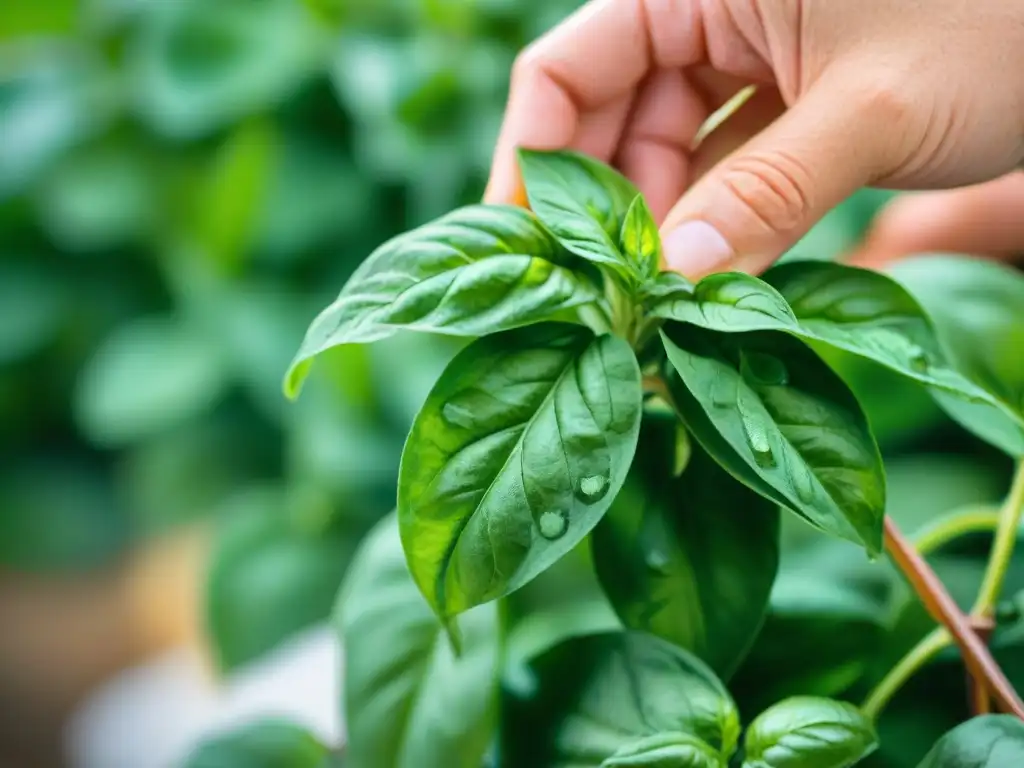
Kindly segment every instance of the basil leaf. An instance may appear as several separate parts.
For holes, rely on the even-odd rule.
[[[636,632],[613,632],[569,639],[535,658],[530,665],[532,688],[518,693],[508,692],[503,712],[503,764],[541,768],[608,768],[626,765],[666,765],[656,760],[659,749],[708,756],[704,763],[694,761],[693,766],[724,766],[736,747],[740,729],[737,710],[725,687],[703,663],[687,652],[653,636]],[[646,762],[636,756],[646,751]],[[631,756],[640,761],[621,762]],[[708,762],[715,755],[719,762]]]
[[[462,617],[463,653],[456,659],[436,619],[408,573],[395,515],[389,515],[368,535],[352,565],[338,600],[337,623],[345,659],[344,698],[348,738],[347,764],[361,768],[479,768],[496,723],[497,688],[501,652],[497,607],[493,604],[479,607]]]
[[[285,387],[288,394],[295,397],[314,357],[330,347],[350,343],[366,343],[386,338],[401,329],[457,336],[475,337],[552,318],[569,309],[598,300],[599,294],[591,281],[571,270],[576,260],[562,249],[533,216],[521,208],[477,205],[459,209],[433,222],[392,239],[376,250],[353,274],[336,300],[313,321],[287,374]]]
[[[713,274],[692,287],[683,282],[665,282],[658,291],[648,295],[649,314],[722,331],[782,330],[810,342],[819,342],[880,364],[927,387],[944,408],[951,401],[977,418],[992,422],[1002,429],[1015,429],[1012,415],[988,392],[964,376],[946,358],[927,313],[903,286],[882,274],[840,264],[818,261],[792,261],[772,267],[760,279],[741,273]]]
[[[642,426],[639,452],[623,489],[591,537],[596,571],[617,613],[628,628],[647,631],[694,653],[724,678],[731,674],[750,646],[763,620],[779,561],[779,508],[734,480],[701,449],[694,448],[683,474],[677,478],[673,476],[676,418],[670,419],[648,417]]]
[[[726,761],[703,741],[696,737],[683,733],[667,733],[643,739],[621,748],[611,757],[601,763],[601,768],[626,768],[635,767],[658,768],[726,768]]]
[[[399,520],[411,573],[432,607],[445,620],[473,606],[515,591],[564,556],[593,529],[621,488],[637,445],[642,397],[639,366],[632,351],[623,339],[609,335],[597,336],[585,327],[562,323],[547,323],[481,338],[456,356],[438,381],[416,419],[403,452],[398,489]]]
[[[1003,414],[994,414],[982,405],[943,396],[937,402],[962,426],[1013,456],[1024,456],[1024,357],[1019,352],[1024,346],[1024,275],[1011,267],[973,258],[940,255],[909,258],[891,266],[888,272],[912,293],[930,315],[942,344],[959,370],[976,384],[993,395],[1003,407]]]
[[[260,719],[230,732],[213,736],[205,740],[189,755],[184,764],[184,768],[329,768],[332,764],[332,757],[326,747],[304,729],[292,723],[278,719]]]
[[[1006,768],[1024,764],[1024,724],[1013,715],[986,715],[971,719],[950,731],[938,741],[917,768]]]
[[[569,151],[549,152],[519,149],[519,162],[530,207],[544,224],[567,249],[587,260],[611,268],[613,272],[630,281],[640,281],[649,274],[624,254],[619,242],[628,213],[639,193],[632,183],[609,166],[585,155]]]
[[[652,213],[641,195],[636,195],[626,213],[619,238],[622,252],[644,278],[652,278],[658,273],[662,255],[660,235]]]
[[[825,531],[865,546],[870,554],[881,553],[886,481],[879,451],[860,406],[845,385],[818,356],[798,340],[785,334],[768,332],[722,333],[675,323],[661,333],[669,361],[681,380],[681,387],[672,376],[670,382],[678,411],[699,443],[732,474],[759,493],[792,510]]]
[[[744,768],[848,768],[863,759],[878,747],[878,739],[871,721],[854,705],[836,700],[802,696],[785,699],[761,713],[750,725],[745,736],[745,757]]]

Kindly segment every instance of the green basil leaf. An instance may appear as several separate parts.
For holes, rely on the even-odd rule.
[[[352,565],[338,600],[337,621],[345,660],[344,697],[348,738],[347,764],[361,768],[479,768],[496,724],[497,686],[500,670],[501,645],[496,604],[480,606],[462,618],[463,653],[456,659],[444,633],[407,571],[395,514],[388,516],[368,535]]]
[[[531,685],[519,691],[508,691],[503,712],[503,764],[536,768],[609,768],[627,765],[724,767],[736,746],[740,728],[737,710],[726,689],[709,668],[688,652],[650,635],[637,632],[613,632],[569,639],[535,658],[529,666]],[[658,762],[658,749],[708,756],[704,762]],[[639,759],[646,750],[650,759]]]
[[[970,720],[953,729],[940,739],[917,768],[1007,768],[1024,764],[1024,724],[1013,715],[984,715]]]
[[[726,768],[726,760],[701,739],[685,733],[666,733],[642,739],[619,749],[614,755],[601,763],[602,768]]]
[[[637,194],[626,213],[622,227],[620,238],[621,249],[623,253],[635,266],[641,275],[647,278],[652,278],[658,273],[662,255],[662,250],[660,236],[656,222],[642,195]]]
[[[825,531],[865,546],[870,554],[881,553],[886,481],[878,447],[857,401],[845,385],[818,356],[798,340],[786,334],[769,332],[721,333],[683,324],[674,324],[661,333],[669,360],[683,386],[670,376],[670,385],[680,414],[699,443],[729,472],[761,494],[793,511]]]
[[[848,768],[863,759],[878,747],[878,739],[871,721],[854,705],[836,700],[802,696],[784,700],[764,711],[751,723],[745,736],[745,757],[744,768]]]
[[[211,737],[203,741],[189,756],[184,763],[184,768],[329,768],[332,764],[332,754],[316,738],[298,725],[278,719],[261,719],[227,733]]]
[[[597,336],[587,328],[564,323],[547,323],[488,336],[473,343],[456,356],[437,382],[412,427],[402,458],[398,492],[400,526],[411,572],[432,607],[444,619],[520,588],[567,553],[593,529],[620,490],[636,449],[642,406],[640,372],[633,352],[623,339],[609,335]]]
[[[958,419],[970,429],[972,421],[981,419],[1003,431],[1020,432],[1012,414],[983,387],[969,380],[946,357],[927,313],[903,285],[877,272],[823,261],[792,261],[770,268],[761,279],[741,273],[713,274],[692,287],[681,281],[667,282],[647,297],[650,314],[722,331],[782,330],[810,342],[818,342],[877,363],[927,387],[940,404],[956,416],[961,409],[972,417]],[[949,402],[961,404],[949,409]]]
[[[567,249],[589,261],[609,267],[618,275],[632,281],[641,280],[649,275],[623,253],[620,242],[628,212],[639,194],[634,185],[609,166],[585,155],[569,151],[549,152],[519,149],[519,162],[530,207],[544,224]]]
[[[677,479],[673,474],[676,418],[670,420],[649,416],[642,426],[639,452],[622,491],[591,536],[596,571],[617,613],[628,628],[647,631],[694,653],[724,678],[732,673],[750,646],[764,618],[779,559],[779,508],[731,478],[701,448],[694,448],[684,472]]]
[[[353,274],[336,300],[313,321],[286,377],[286,392],[296,395],[314,357],[329,347],[350,343],[365,343],[383,339],[403,329],[457,336],[479,336],[552,318],[562,312],[597,300],[600,295],[590,281],[570,269],[576,260],[560,246],[530,213],[519,208],[477,205],[459,209],[433,222],[392,239],[376,250]]]
[[[941,255],[917,257],[903,260],[889,268],[889,273],[912,293],[930,315],[944,348],[959,370],[976,384],[996,397],[1005,412],[998,415],[978,403],[942,396],[937,401],[962,426],[1014,456],[1024,455],[1024,357],[1019,352],[1024,346],[1024,274],[1011,267],[974,258]]]

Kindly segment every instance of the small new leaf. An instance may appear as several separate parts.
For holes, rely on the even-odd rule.
[[[340,595],[336,619],[345,660],[344,696],[348,762],[361,768],[479,768],[495,726],[501,650],[497,606],[489,603],[465,614],[460,625],[463,637],[462,654],[456,659],[433,614],[411,578],[405,562],[395,515],[389,515],[367,536],[348,573]]]
[[[737,666],[757,634],[766,611],[779,560],[779,508],[732,478],[699,447],[693,447],[688,465],[678,480],[673,474],[673,452],[677,420],[648,415],[642,425],[640,447],[625,486],[591,537],[595,568],[606,594],[626,627],[654,634],[694,653],[725,679]]]
[[[986,715],[974,718],[954,728],[938,741],[917,768],[1006,768],[1024,765],[1024,724],[1013,715]]]
[[[367,343],[385,338],[403,329],[471,338],[548,319],[600,298],[597,289],[583,274],[572,269],[577,260],[564,250],[529,212],[513,207],[476,205],[463,208],[383,244],[358,268],[338,296],[312,323],[286,377],[285,389],[288,396],[296,397],[314,357],[330,347],[351,343]]]
[[[320,743],[317,738],[303,728],[288,721],[275,718],[264,718],[246,724],[234,730],[213,736],[203,741],[184,762],[184,768],[327,768],[331,763],[331,756],[328,748]]]
[[[724,768],[735,749],[740,729],[737,708],[724,686],[705,665],[689,653],[655,637],[640,632],[611,632],[568,639],[538,656],[529,665],[530,690],[517,694],[510,691],[503,707],[503,732],[506,736],[502,764],[540,768],[622,768],[626,766]]]
[[[854,705],[836,700],[811,697],[793,697],[780,702],[763,712],[751,723],[745,737],[745,755],[744,768],[849,768],[872,753],[878,746],[877,736],[870,720]]]
[[[632,183],[609,166],[579,153],[568,151],[547,152],[519,149],[519,162],[530,207],[564,247],[583,258],[611,269],[615,274],[631,283],[639,282],[649,275],[624,253],[620,239],[629,210],[639,193]]]
[[[634,264],[639,273],[646,278],[652,278],[658,273],[662,253],[660,236],[657,225],[649,208],[641,195],[637,195],[628,209],[622,227],[620,241],[623,254]]]
[[[788,334],[768,332],[721,333],[683,324],[671,324],[661,333],[670,364],[678,376],[668,379],[677,409],[695,438],[715,460],[749,487],[834,535],[862,544],[873,555],[881,552],[886,480],[879,451],[861,408],[845,384],[805,345]]]
[[[399,519],[410,571],[432,607],[444,621],[463,611],[516,590],[562,557],[595,527],[621,488],[636,449],[642,406],[640,374],[636,358],[625,340],[609,335],[598,336],[584,327],[561,323],[546,323],[479,339],[458,354],[440,378],[415,421],[403,452],[398,489]]]

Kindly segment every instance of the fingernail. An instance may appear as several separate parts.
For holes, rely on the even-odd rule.
[[[721,233],[711,225],[703,221],[690,221],[682,224],[667,234],[663,239],[663,247],[665,258],[669,268],[690,277],[701,277],[715,270],[733,257],[733,251]]]

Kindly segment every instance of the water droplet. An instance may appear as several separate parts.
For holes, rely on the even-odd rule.
[[[741,407],[740,412],[742,427],[749,447],[758,466],[764,468],[770,468],[776,466],[776,460],[772,450],[768,435],[768,429],[762,418],[758,415],[749,413]]]
[[[782,386],[788,383],[788,371],[784,363],[776,357],[768,354],[757,352],[742,352],[740,362],[741,373],[746,380],[754,385],[767,386]]]
[[[609,481],[607,476],[602,475],[591,475],[581,479],[578,486],[578,495],[585,503],[594,503],[602,498],[606,493]]]
[[[659,547],[655,546],[648,549],[645,555],[645,562],[648,568],[659,575],[666,576],[670,575],[671,569],[670,570],[671,560],[669,554]]]
[[[451,425],[460,428],[469,428],[473,426],[474,421],[472,412],[464,406],[451,402],[447,402],[442,409],[442,418]]]
[[[927,373],[930,361],[925,350],[915,346],[909,352],[909,361],[911,369],[918,373]]]
[[[792,480],[799,500],[806,504],[812,504],[815,499],[815,479],[811,474],[810,469],[800,464],[792,473]]]
[[[557,539],[564,535],[568,528],[568,518],[564,513],[552,511],[547,511],[541,514],[538,523],[541,535],[545,538],[551,540]]]

